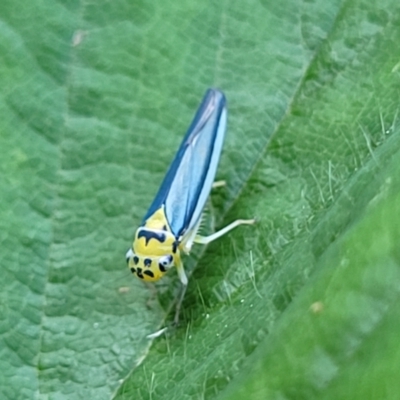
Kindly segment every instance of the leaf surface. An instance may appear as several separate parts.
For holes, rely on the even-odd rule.
[[[398,122],[400,73],[397,49],[400,39],[400,6],[395,0],[377,2],[360,1],[274,2],[270,1],[218,2],[92,2],[31,0],[28,4],[6,0],[0,4],[0,194],[0,266],[0,397],[8,399],[227,399],[397,398],[399,353],[397,349],[399,280],[400,131]],[[237,218],[258,218],[256,227],[241,227],[184,260],[191,277],[179,329],[152,342],[145,337],[169,321],[178,283],[174,272],[157,285],[157,294],[131,277],[123,259],[136,228],[147,209],[207,87],[220,87],[227,95],[229,110],[228,133],[217,177],[227,181],[227,187],[214,190],[207,212],[208,230],[218,228]]]

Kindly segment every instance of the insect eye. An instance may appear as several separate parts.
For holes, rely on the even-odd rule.
[[[173,256],[172,255],[168,255],[159,258],[159,265],[161,270],[164,271],[165,271],[172,267],[173,260]]]
[[[129,249],[126,254],[126,262],[128,263],[131,258],[132,258],[134,254],[132,250],[133,249]]]

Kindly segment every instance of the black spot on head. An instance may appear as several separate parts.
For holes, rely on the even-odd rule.
[[[153,278],[154,278],[154,273],[150,270],[145,270],[144,273],[145,274]]]
[[[139,278],[144,279],[142,272],[142,268],[138,267],[136,273]]]
[[[166,236],[163,232],[159,232],[146,229],[143,229],[139,231],[138,235],[138,239],[144,236],[146,245],[148,244],[151,239],[154,239],[161,243],[162,243],[166,240]]]
[[[144,259],[144,266],[146,267],[150,267],[152,262],[153,261],[149,258],[145,258],[147,259]]]
[[[139,261],[139,257],[135,255],[133,258],[133,261],[135,265],[137,265]]]

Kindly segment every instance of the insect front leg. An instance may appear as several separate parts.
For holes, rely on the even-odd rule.
[[[181,289],[177,303],[175,312],[174,321],[174,325],[178,325],[180,312],[184,297],[187,289],[188,283],[188,279],[185,272],[182,261],[179,261],[179,264],[176,266],[179,278],[181,282]]]

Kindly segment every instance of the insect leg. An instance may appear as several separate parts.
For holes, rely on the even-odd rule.
[[[221,187],[226,186],[226,181],[224,180],[220,180],[218,181],[214,181],[212,185],[212,189],[218,188]]]
[[[176,305],[174,320],[174,325],[178,325],[179,323],[179,319],[181,307],[183,302],[184,298],[187,288],[187,284],[183,284],[182,282],[181,289],[179,296],[178,301]]]
[[[188,282],[188,279],[185,272],[182,261],[180,259],[176,266],[178,275],[180,280],[182,284],[187,286]]]
[[[184,264],[180,261],[176,266],[178,275],[180,280],[182,284],[181,286],[181,290],[179,296],[176,307],[174,321],[174,325],[178,325],[179,321],[179,317],[181,308],[186,291],[188,283],[188,279],[185,272],[183,265]]]
[[[230,231],[239,225],[248,224],[250,225],[255,223],[257,221],[254,219],[248,220],[244,220],[240,219],[235,221],[218,231],[208,236],[203,236],[197,235],[194,240],[195,243],[202,244],[207,244],[217,239]]]

